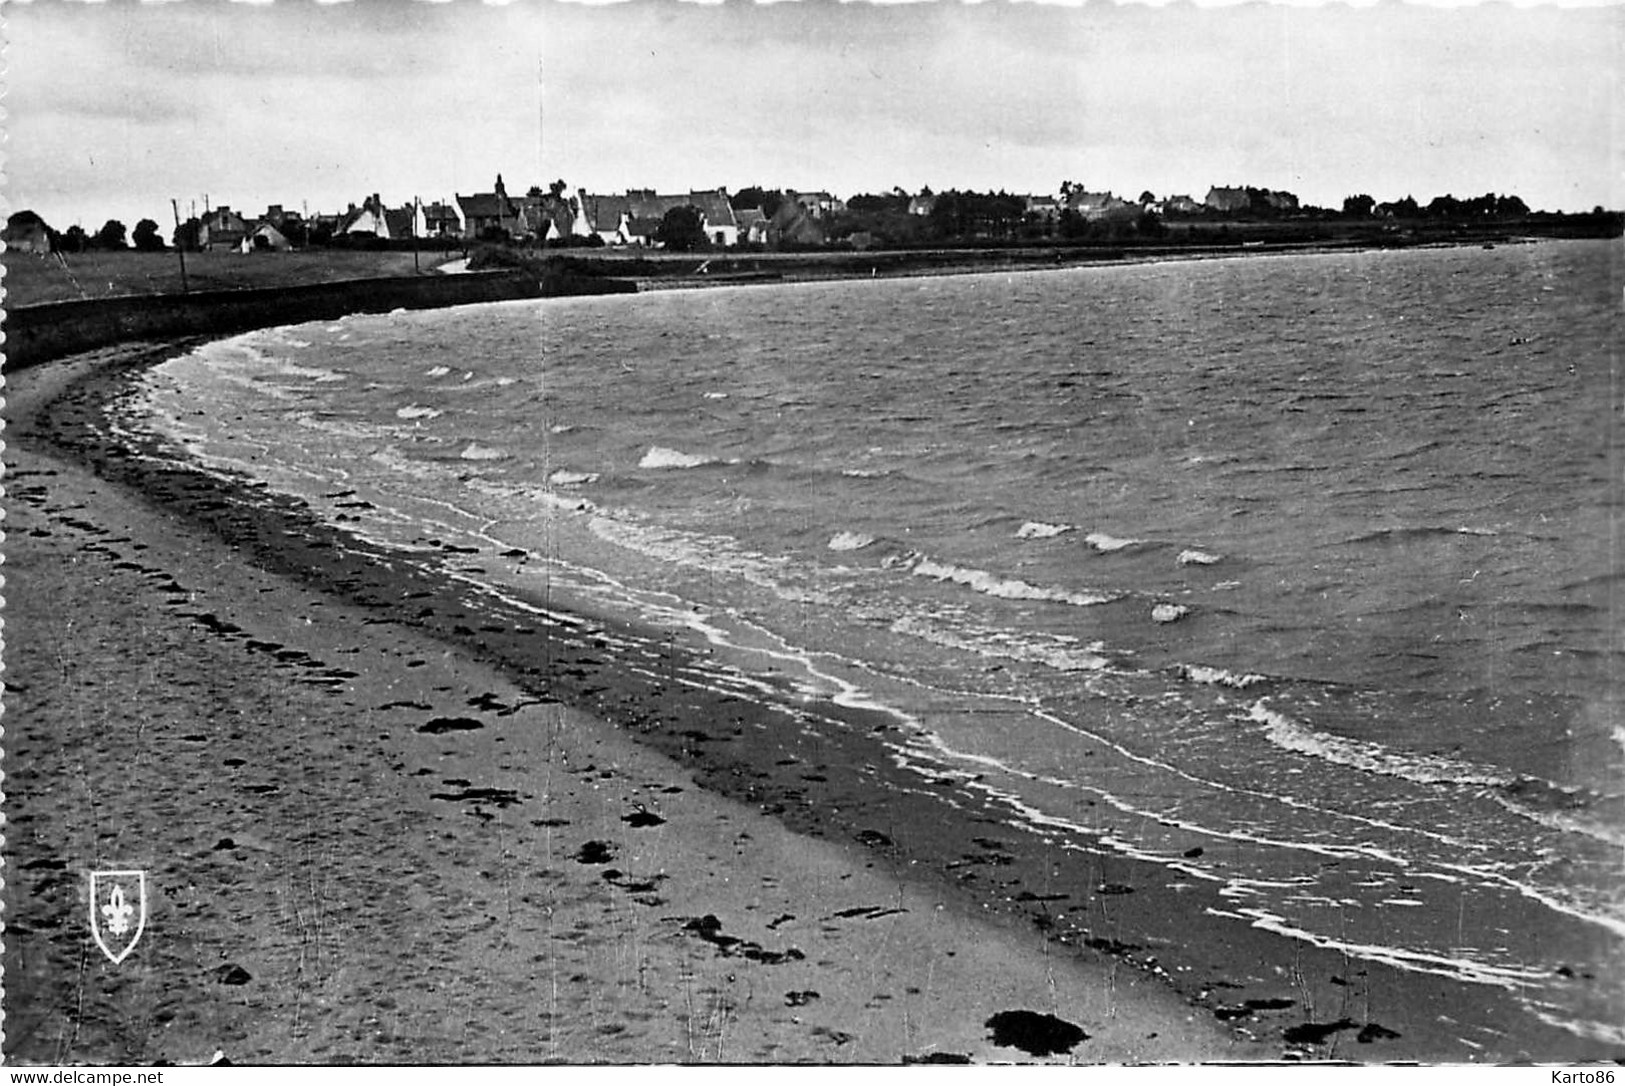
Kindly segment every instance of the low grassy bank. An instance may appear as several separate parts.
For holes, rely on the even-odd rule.
[[[132,295],[181,293],[182,285],[179,259],[174,251],[152,253],[129,250],[116,252],[60,253],[47,256],[10,252],[4,254],[6,307]],[[306,250],[297,252],[240,254],[236,252],[216,251],[186,254],[186,287],[191,292],[260,288],[281,288],[356,279],[414,275],[414,254],[407,252],[339,250]],[[418,270],[427,275],[451,256],[436,252],[424,252],[418,255]]]

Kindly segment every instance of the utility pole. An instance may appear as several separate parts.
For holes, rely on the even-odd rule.
[[[172,198],[171,203],[176,225],[176,248],[180,263],[181,285],[182,293],[189,293],[184,253],[185,244],[181,233],[181,225],[178,214],[178,201]]]
[[[417,218],[420,213],[420,200],[418,196],[414,196],[413,207],[413,213],[410,225],[413,241],[414,273],[419,274],[419,250],[418,233],[416,229]]]

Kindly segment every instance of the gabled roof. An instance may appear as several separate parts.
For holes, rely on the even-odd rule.
[[[590,230],[601,232],[610,232],[619,228],[623,216],[630,214],[630,205],[627,197],[612,195],[592,195],[582,191],[580,195],[581,210]]]
[[[466,196],[456,195],[455,199],[465,219],[486,218],[510,218],[517,212],[510,198],[493,193],[483,193]]]
[[[390,237],[390,228],[383,209],[377,206],[369,199],[359,208],[344,215],[336,233],[370,233],[382,237]]]
[[[737,226],[736,214],[728,198],[720,190],[707,192],[691,192],[686,200],[687,204],[698,208],[704,216],[707,225],[711,227],[728,226]]]
[[[560,237],[571,232],[576,213],[567,199],[550,194],[536,196],[528,196],[510,201],[515,207],[515,212],[519,225],[515,228],[541,236],[545,235],[551,225]]]
[[[386,225],[390,238],[407,238],[416,235],[418,231],[415,224],[416,216],[411,206],[395,209],[385,209],[384,216]]]
[[[209,229],[218,231],[225,230],[240,230],[246,228],[246,222],[243,216],[227,207],[219,207],[206,212],[201,221]]]
[[[1066,206],[1073,209],[1096,208],[1104,208],[1119,205],[1123,203],[1109,191],[1103,192],[1090,192],[1075,188],[1068,193],[1064,201]]]
[[[677,207],[692,206],[699,210],[709,226],[735,226],[737,222],[731,203],[720,190],[682,194],[657,194],[650,190],[629,190],[626,198],[629,214],[635,218],[661,219],[669,212]]]

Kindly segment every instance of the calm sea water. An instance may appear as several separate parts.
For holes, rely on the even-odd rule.
[[[897,756],[931,771],[973,771],[1039,831],[1090,831],[1120,851],[1220,885],[1226,916],[1361,957],[1514,990],[1534,1014],[1595,1038],[1625,1041],[1625,672],[1621,532],[1625,489],[1619,249],[1601,242],[1239,260],[909,280],[769,286],[485,306],[300,325],[221,341],[149,374],[146,408],[199,458],[267,480],[378,542],[423,549],[428,539],[526,549],[533,560],[478,575],[536,597],[639,618],[708,644],[722,664],[907,717]]]

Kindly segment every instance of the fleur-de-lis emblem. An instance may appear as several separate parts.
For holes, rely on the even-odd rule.
[[[142,935],[146,920],[146,889],[144,872],[137,870],[91,872],[90,877],[90,900],[89,917],[92,936],[98,946],[115,965],[121,963],[131,952]]]
[[[136,910],[126,902],[122,886],[115,884],[111,893],[109,903],[101,906],[101,912],[107,920],[107,931],[114,936],[123,936],[129,928],[129,919]]]

